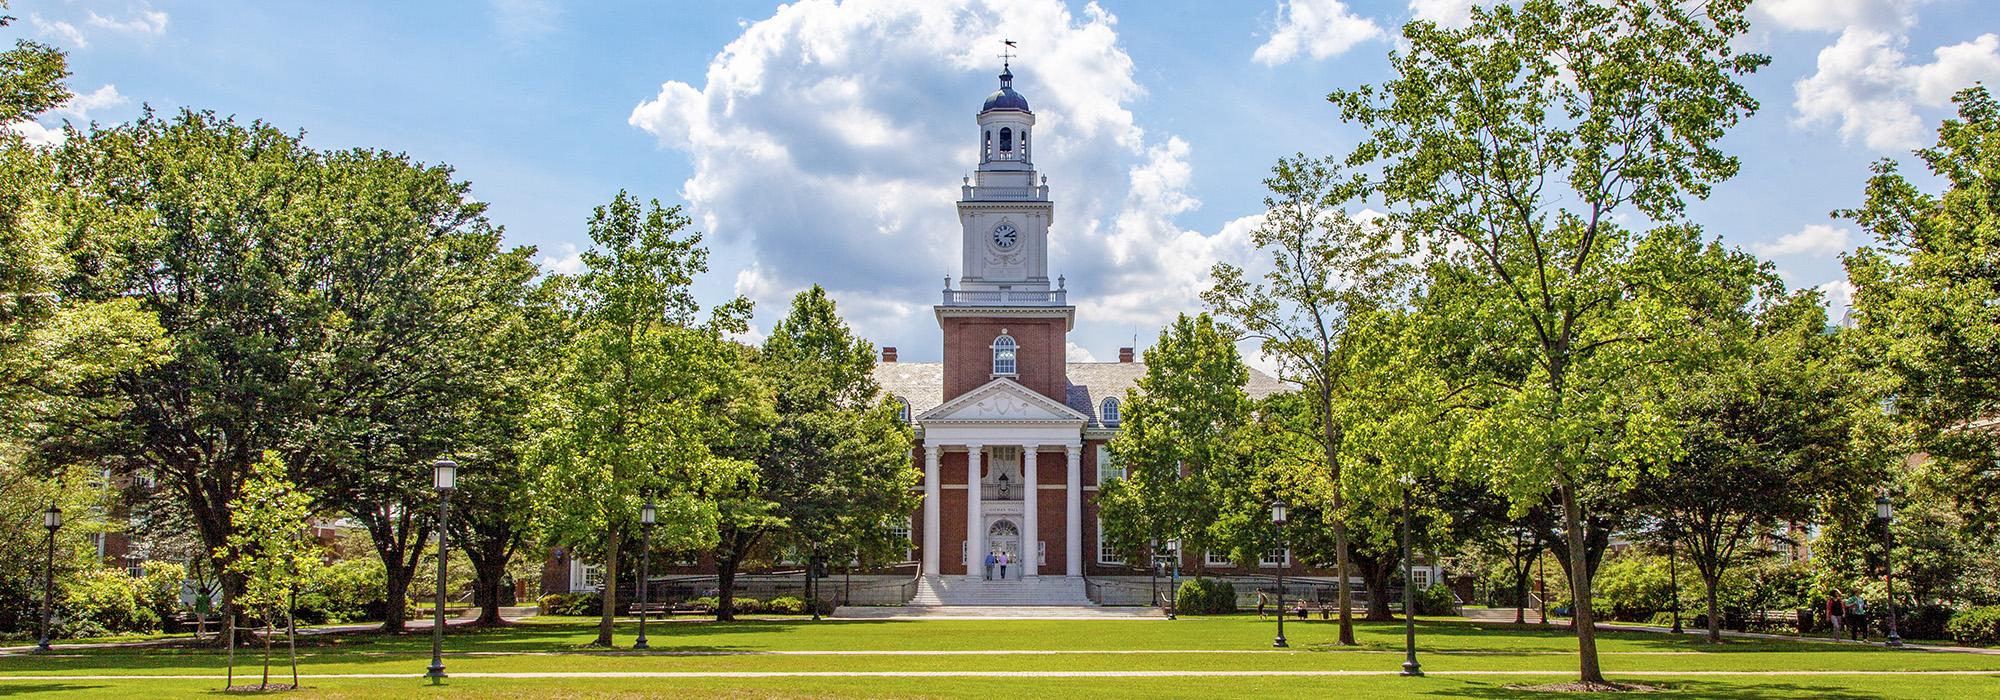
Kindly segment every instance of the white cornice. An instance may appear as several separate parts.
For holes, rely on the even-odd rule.
[[[936,305],[934,309],[935,316],[941,323],[944,318],[987,317],[1035,318],[1060,317],[1064,319],[1066,330],[1074,330],[1076,311],[1075,306],[1034,306],[1030,305],[1008,306],[982,306]]]
[[[924,413],[917,421],[928,427],[950,425],[991,425],[997,423],[1022,426],[1056,426],[1078,428],[1088,421],[1087,417],[1064,404],[1029,389],[1010,378],[1002,377],[967,392]],[[1017,419],[1006,414],[1020,410],[1025,415]],[[1039,416],[1026,418],[1025,413],[1033,409]],[[981,405],[988,405],[993,411],[980,411]],[[1009,408],[1013,404],[1019,404],[1019,409]],[[991,415],[968,415],[975,413]]]

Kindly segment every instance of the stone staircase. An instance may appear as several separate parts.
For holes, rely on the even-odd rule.
[[[1032,579],[993,581],[970,579],[958,576],[925,576],[918,583],[915,597],[908,604],[913,607],[964,606],[999,607],[1013,606],[1032,607],[1097,607],[1087,599],[1082,580],[1059,576],[1044,576]]]

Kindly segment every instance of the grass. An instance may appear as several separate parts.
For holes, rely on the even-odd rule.
[[[448,671],[455,673],[725,673],[870,672],[997,673],[1001,676],[872,677],[452,678],[443,685],[451,694],[487,697],[693,695],[736,697],[900,697],[1089,696],[1093,698],[1295,696],[1309,694],[1432,697],[1536,697],[1509,687],[1564,680],[1575,673],[1574,638],[1557,630],[1448,619],[1419,624],[1419,655],[1430,677],[1334,676],[1024,677],[1032,672],[1394,672],[1402,660],[1401,625],[1361,623],[1358,648],[1338,648],[1332,621],[1287,622],[1290,652],[1270,648],[1275,623],[1247,615],[1159,620],[1036,621],[1030,620],[828,621],[781,618],[725,623],[681,620],[649,624],[650,652],[593,649],[594,619],[537,618],[501,628],[453,631],[446,639]],[[2000,690],[2000,656],[1891,650],[1803,641],[1731,641],[1719,645],[1659,634],[1601,633],[1604,668],[1614,679],[1662,686],[1663,696],[1754,698],[1990,698]],[[225,659],[214,649],[125,648],[0,657],[0,692],[90,696],[130,693],[176,696],[216,691],[219,680],[102,677],[222,674]],[[428,664],[429,635],[347,634],[318,639],[299,651],[302,674],[410,674],[403,678],[306,678],[311,695],[334,697],[399,697],[436,692],[415,676]],[[939,655],[799,653],[799,652],[930,651],[1064,652]],[[1971,675],[1811,675],[1799,672],[1872,672],[1947,671]],[[1651,675],[1690,671],[1746,674],[1779,671],[1795,675]],[[618,629],[620,645],[629,645],[637,624],[628,620]],[[257,655],[239,649],[239,675]]]

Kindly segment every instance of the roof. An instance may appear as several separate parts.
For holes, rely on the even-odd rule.
[[[1011,87],[1012,74],[1010,69],[1002,69],[1004,73],[1000,74],[1001,86],[987,98],[980,113],[998,110],[1013,110],[1032,113],[1027,101]]]
[[[1146,371],[1146,364],[1139,362],[1066,362],[1066,372],[1069,382],[1064,402],[1069,407],[1090,417],[1092,427],[1100,427],[1098,409],[1104,397],[1123,398],[1127,390],[1133,388]],[[942,364],[933,362],[887,362],[876,365],[874,376],[884,391],[909,402],[912,416],[920,415],[942,404]],[[1245,390],[1252,399],[1259,399],[1287,390],[1282,382],[1254,368],[1249,368],[1249,380]]]

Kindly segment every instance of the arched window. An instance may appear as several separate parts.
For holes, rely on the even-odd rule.
[[[982,145],[982,161],[991,160],[993,133],[988,129],[984,134]]]
[[[1101,405],[1100,414],[1101,422],[1106,425],[1117,425],[1120,421],[1119,403],[1117,398],[1107,398],[1102,401]]]
[[[1029,158],[1030,153],[1030,146],[1029,139],[1030,133],[1028,129],[1024,128],[1019,132],[1020,149],[1023,159]]]
[[[904,424],[908,424],[911,420],[911,406],[907,400],[899,396],[894,397],[897,404],[897,419]]]
[[[1011,336],[1004,333],[996,338],[992,346],[992,373],[997,376],[1011,376],[1016,374],[1017,368],[1016,358],[1017,352],[1017,343]]]
[[[1012,129],[1004,127],[1000,131],[1000,150],[1006,152],[1012,150]]]

